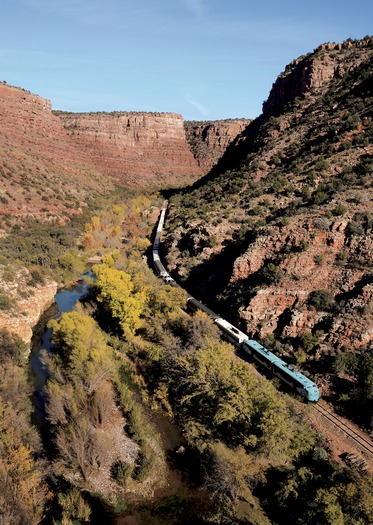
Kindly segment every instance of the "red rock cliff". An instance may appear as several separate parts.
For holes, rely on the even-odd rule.
[[[61,219],[73,213],[79,213],[87,195],[104,187],[110,187],[110,182],[104,182],[104,177],[99,174],[84,150],[80,150],[70,139],[60,120],[51,112],[51,102],[20,88],[0,83],[0,121],[1,125],[0,144],[0,212],[13,220],[33,218],[50,220],[56,217]]]
[[[4,267],[0,264],[0,285],[12,302],[11,308],[7,310],[0,310],[0,330],[4,330],[17,335],[26,343],[30,345],[33,333],[33,329],[46,309],[53,304],[55,295],[57,291],[57,282],[48,279],[44,284],[33,286],[29,282],[31,277],[29,270],[23,267],[14,268],[15,276],[14,281],[10,282],[2,278]]]
[[[174,113],[136,113],[117,112],[113,113],[88,113],[82,114],[62,113],[58,114],[72,141],[81,147],[85,147],[87,153],[99,170],[116,178],[120,181],[125,180],[135,186],[147,184],[160,185],[178,185],[193,181],[203,173],[189,148],[186,140],[182,116]]]

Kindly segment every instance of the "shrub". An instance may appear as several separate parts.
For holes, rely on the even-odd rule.
[[[9,310],[11,309],[13,305],[13,301],[4,291],[0,289],[0,310]]]
[[[312,204],[314,204],[319,205],[325,203],[328,199],[328,194],[323,191],[319,189],[317,189],[312,195],[312,200],[311,198]]]
[[[363,226],[359,223],[355,221],[350,221],[347,226],[346,230],[346,234],[349,236],[356,235],[363,235],[365,232]]]
[[[323,262],[323,255],[321,254],[316,254],[313,259],[316,265],[321,266]]]
[[[343,250],[337,254],[336,257],[336,261],[342,263],[342,262],[346,262],[348,257],[348,254],[346,250]]]
[[[33,286],[40,285],[44,285],[45,283],[45,279],[43,275],[41,274],[39,270],[33,270],[29,273],[31,274],[31,278],[29,282],[29,285]]]
[[[283,273],[282,272],[276,265],[272,263],[268,263],[260,270],[259,275],[262,281],[265,283],[270,285],[279,283],[283,277]]]
[[[207,240],[206,245],[207,247],[212,248],[218,245],[218,242],[216,236],[214,234],[210,234],[210,235]]]
[[[131,476],[133,469],[133,465],[130,464],[123,461],[117,461],[112,465],[111,470],[111,475],[114,480],[119,484],[123,486],[125,485],[127,481]]]
[[[332,210],[332,214],[335,216],[341,216],[345,214],[348,210],[347,206],[341,203],[340,203]]]
[[[15,278],[15,275],[12,269],[8,267],[5,267],[2,273],[2,279],[6,282],[14,282]]]
[[[333,296],[330,291],[326,290],[316,290],[311,293],[308,300],[308,304],[313,307],[318,311],[324,311],[329,312],[334,311],[336,307],[336,303]]]

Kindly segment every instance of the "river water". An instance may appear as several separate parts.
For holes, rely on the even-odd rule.
[[[30,358],[31,373],[34,381],[34,421],[39,427],[43,427],[45,414],[44,407],[45,401],[43,395],[43,389],[48,378],[48,374],[46,366],[42,363],[42,355],[44,351],[51,352],[53,347],[52,340],[52,330],[45,325],[44,332],[35,334],[32,346],[32,352]],[[57,319],[65,312],[72,310],[77,302],[88,292],[89,285],[84,281],[80,279],[75,285],[57,292],[55,296],[55,303],[49,311],[52,319]],[[48,318],[48,311],[45,316]]]

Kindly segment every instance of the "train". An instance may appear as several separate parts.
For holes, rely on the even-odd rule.
[[[320,397],[319,389],[316,383],[292,366],[288,364],[257,341],[249,338],[249,336],[224,319],[190,294],[187,294],[187,301],[188,308],[193,311],[201,310],[207,314],[221,331],[224,338],[233,344],[241,351],[246,354],[255,362],[266,369],[274,376],[278,378],[294,392],[300,395],[304,399],[312,403],[316,403]],[[165,283],[181,288],[181,287],[170,275],[162,263],[159,254],[160,241],[168,205],[166,200],[162,206],[152,250],[153,260],[153,264],[156,272]]]

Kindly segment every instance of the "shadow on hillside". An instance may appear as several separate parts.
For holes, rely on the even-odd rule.
[[[223,155],[207,174],[196,181],[191,185],[183,189],[167,189],[162,191],[162,195],[168,199],[176,194],[184,192],[190,192],[203,186],[224,172],[235,168],[246,159],[248,154],[255,150],[255,146],[254,145],[261,127],[266,123],[270,116],[271,115],[261,115],[254,120],[244,129],[242,133],[235,138],[228,146]]]
[[[251,275],[246,279],[241,280],[234,284],[230,284],[234,263],[246,250],[249,245],[253,240],[253,232],[249,231],[243,240],[238,241],[234,239],[226,242],[225,247],[218,253],[214,255],[208,260],[204,260],[192,268],[186,280],[179,284],[196,298],[204,303],[228,320],[236,321],[236,312],[238,307],[242,302],[238,300],[243,290],[246,292],[259,283],[257,273]],[[228,287],[230,289],[229,298],[226,294]],[[178,280],[177,275],[174,279]]]

